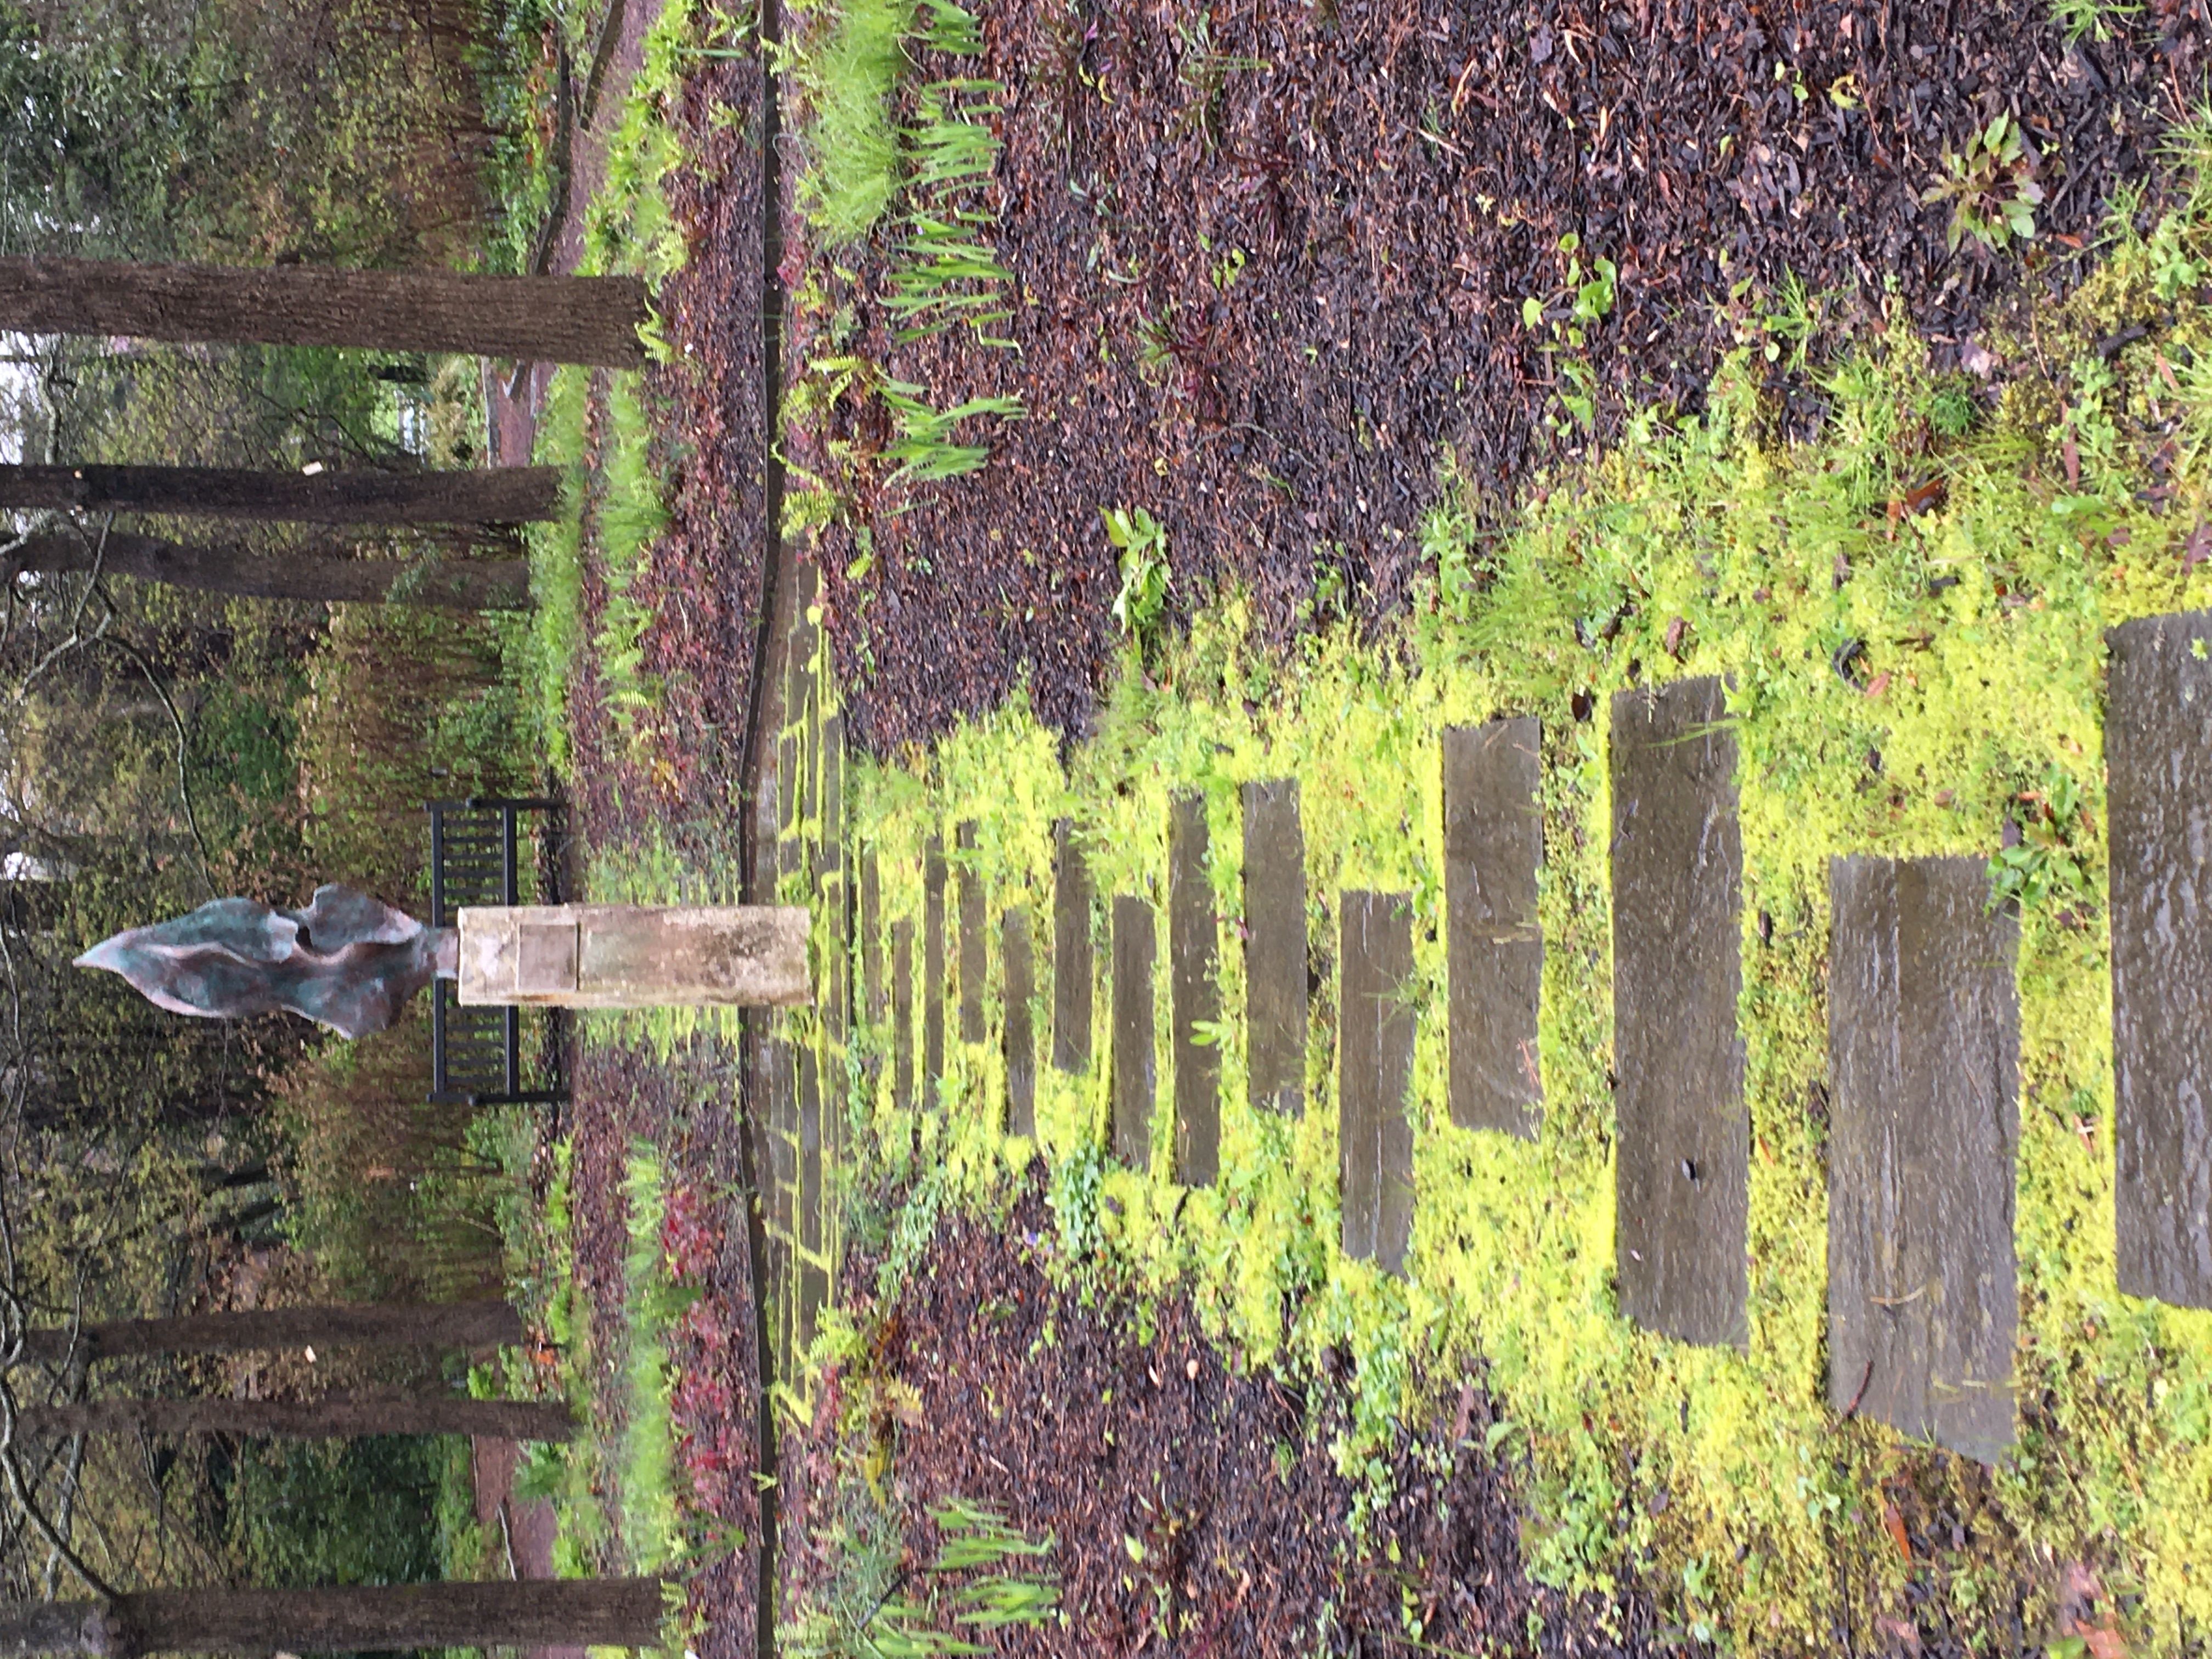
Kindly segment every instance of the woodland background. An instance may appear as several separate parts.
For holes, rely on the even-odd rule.
[[[318,1300],[460,1297],[501,1288],[498,1233],[489,1213],[499,1139],[462,1109],[425,1105],[429,1063],[420,1010],[393,1030],[339,1051],[294,1022],[181,1022],[69,961],[102,936],[233,892],[294,906],[320,880],[345,881],[423,913],[424,799],[534,787],[529,699],[516,691],[527,634],[512,616],[222,598],[99,574],[27,574],[11,565],[0,626],[0,1183],[22,1318],[32,1324]],[[548,40],[544,0],[5,0],[0,24],[0,253],[519,270],[536,229],[492,210],[552,137],[531,87]],[[0,459],[294,468],[470,466],[486,445],[477,363],[370,354],[0,337]],[[440,1528],[471,1524],[466,1444],[401,1439],[238,1445],[96,1437],[80,1449],[18,1448],[53,1513],[76,1517],[76,1546],[113,1583],[370,1583],[441,1576]],[[433,1380],[286,1360],[163,1362],[170,1375],[133,1377],[131,1392],[199,1390],[283,1399],[334,1386]],[[43,1540],[19,1531],[0,1539],[0,1599],[33,1599],[71,1588]],[[266,525],[222,532],[255,552],[280,553],[307,533]],[[348,544],[341,550],[471,556],[486,550]]]

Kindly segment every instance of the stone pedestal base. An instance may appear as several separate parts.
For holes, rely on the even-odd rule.
[[[807,957],[808,913],[798,907],[662,907],[569,905],[463,908],[459,914],[459,1001],[464,1005],[526,1005],[610,1008],[679,1006],[803,1006],[812,1000]]]

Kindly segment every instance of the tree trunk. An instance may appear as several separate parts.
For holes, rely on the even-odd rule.
[[[520,1345],[523,1337],[520,1317],[505,1301],[419,1305],[362,1304],[276,1309],[87,1324],[74,1333],[64,1328],[25,1332],[22,1358],[57,1364],[72,1354],[86,1361],[112,1357],[179,1352],[228,1352],[359,1346],[467,1349]]]
[[[209,1398],[167,1399],[112,1399],[56,1406],[28,1405],[19,1409],[19,1431],[51,1440],[78,1434],[227,1435],[252,1437],[313,1439],[387,1436],[464,1435],[527,1441],[563,1442],[573,1438],[576,1424],[568,1405],[559,1402],[433,1396],[391,1399],[333,1397],[300,1402]]]
[[[409,561],[339,557],[313,553],[258,555],[231,547],[187,545],[111,530],[98,562],[102,572],[180,587],[242,597],[327,602],[402,603],[469,610],[520,609],[528,604],[528,564],[520,559]],[[43,533],[33,536],[7,560],[7,574],[83,572],[92,568],[100,538],[69,533]]]
[[[514,524],[552,519],[559,511],[560,475],[554,468],[520,467],[463,471],[392,472],[368,470],[302,472],[190,467],[9,465],[0,467],[0,509],[130,513],[330,524]]]
[[[505,276],[436,271],[371,272],[296,266],[246,269],[185,264],[143,264],[40,256],[0,258],[0,331],[118,336],[179,343],[216,342],[364,348],[386,351],[452,352],[494,357],[635,368],[646,361],[637,329],[648,317],[644,284],[634,276]]]
[[[163,1589],[120,1595],[105,1608],[90,1602],[54,1602],[0,1608],[0,1659],[24,1659],[40,1654],[88,1656],[88,1659],[133,1659],[156,1651],[268,1656],[274,1653],[544,1645],[649,1647],[660,1640],[664,1605],[661,1582],[652,1577],[445,1583],[298,1589]]]

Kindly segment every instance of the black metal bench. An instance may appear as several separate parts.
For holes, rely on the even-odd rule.
[[[453,982],[441,979],[432,986],[432,1103],[469,1106],[564,1102],[569,1097],[562,1067],[561,1032],[548,1009],[536,1066],[525,1062],[522,1008],[460,1006]],[[560,803],[550,799],[471,797],[463,800],[428,802],[431,841],[431,927],[453,927],[459,907],[559,902],[550,878],[533,867],[527,901],[520,857],[523,814],[538,813],[548,830],[556,829]]]

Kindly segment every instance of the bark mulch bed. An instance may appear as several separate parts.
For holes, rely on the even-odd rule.
[[[665,1064],[641,1050],[594,1045],[575,1058],[573,1182],[576,1285],[589,1306],[592,1363],[592,1397],[611,1408],[595,1427],[606,1446],[619,1445],[626,1307],[627,1203],[621,1186],[633,1145],[643,1139],[661,1157],[669,1215],[661,1232],[665,1260],[676,1281],[700,1292],[678,1322],[671,1345],[679,1501],[702,1549],[698,1563],[682,1568],[690,1614],[702,1627],[690,1644],[702,1659],[753,1659],[758,1576],[754,1405],[759,1397],[752,1338],[752,1300],[742,1206],[726,1196],[743,1190],[735,1055],[718,1042],[700,1039]]]
[[[766,446],[761,317],[763,280],[761,122],[764,76],[753,58],[714,58],[687,79],[672,120],[688,160],[672,181],[669,206],[688,243],[688,259],[655,299],[673,362],[646,374],[646,395],[654,420],[654,469],[669,519],[629,592],[647,614],[641,672],[653,684],[659,707],[641,718],[642,741],[627,742],[608,709],[593,652],[571,691],[579,827],[589,845],[626,845],[653,823],[678,844],[729,816],[736,787],[761,594]],[[594,635],[605,619],[609,592],[599,561],[585,560],[585,629]]]
[[[1020,394],[1029,417],[989,427],[994,460],[971,477],[902,491],[867,457],[890,435],[879,399],[848,397],[826,429],[793,434],[793,455],[851,494],[850,520],[821,537],[831,631],[861,739],[880,750],[933,736],[1026,683],[1044,720],[1080,735],[1112,653],[1117,572],[1099,509],[1143,505],[1169,528],[1178,611],[1197,607],[1226,576],[1249,589],[1264,633],[1279,639],[1338,606],[1371,619],[1407,604],[1445,447],[1493,513],[1530,487],[1534,471],[1592,436],[1563,413],[1558,359],[1522,319],[1524,297],[1565,310],[1564,234],[1619,265],[1617,304],[1589,339],[1601,439],[1629,405],[1695,409],[1712,368],[1788,273],[1832,294],[1831,325],[1864,329],[1894,295],[1943,358],[2003,296],[2064,283],[2117,187],[2150,177],[2163,125],[2203,95],[2207,0],[2148,0],[2111,41],[2068,45],[2041,0],[1228,0],[1203,9],[1000,0],[981,9],[985,58],[929,59],[910,80],[985,74],[1004,83],[1003,155],[983,205],[1018,294],[1011,351],[979,346],[963,330],[895,347],[879,301],[896,228],[881,226],[866,250],[814,256],[824,304],[799,327],[791,362],[856,349],[945,407],[979,393]],[[2038,236],[2024,259],[1946,249],[1948,209],[1918,198],[1998,112],[2016,112],[2045,156]],[[1776,380],[1797,429],[1820,416],[1809,380]],[[829,441],[858,446],[851,465],[830,459]]]
[[[1004,1632],[995,1651],[1037,1655],[1346,1656],[1414,1652],[1409,1634],[1442,1651],[1624,1656],[1658,1651],[1659,1623],[1649,1601],[1632,1590],[1611,1603],[1563,1596],[1526,1578],[1510,1475],[1484,1451],[1494,1407],[1476,1378],[1465,1381],[1443,1423],[1397,1449],[1391,1474],[1396,1495],[1364,1539],[1352,1532],[1353,1489],[1334,1471],[1328,1443],[1346,1423],[1346,1376],[1294,1380],[1234,1368],[1200,1332],[1189,1302],[1172,1297],[1152,1305],[1149,1342],[1129,1297],[1054,1286],[1043,1264],[1054,1223],[1034,1184],[1002,1225],[955,1219],[942,1224],[891,1304],[857,1308],[869,1347],[856,1373],[832,1376],[809,1437],[787,1446],[785,1607],[824,1594],[842,1565],[829,1524],[838,1503],[859,1501],[853,1437],[840,1442],[836,1425],[844,1400],[890,1378],[912,1386],[921,1402],[896,1430],[889,1491],[915,1559],[933,1559],[927,1510],[951,1497],[989,1505],[1032,1536],[1048,1534],[1067,1628]],[[873,1264],[861,1262],[847,1283],[872,1285]]]

